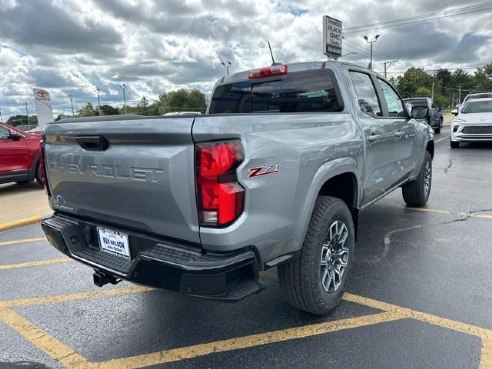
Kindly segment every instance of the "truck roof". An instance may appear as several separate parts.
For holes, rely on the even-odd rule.
[[[289,73],[292,72],[297,72],[310,70],[323,69],[328,69],[339,68],[342,66],[347,66],[365,70],[371,73],[378,74],[378,73],[356,64],[348,62],[343,61],[331,60],[326,61],[303,62],[287,63],[276,63],[279,65],[287,65]],[[256,68],[252,68],[252,69],[241,71],[233,74],[229,76],[224,76],[216,82],[216,86],[218,84],[231,83],[248,79],[248,75],[249,71]],[[267,66],[259,66],[258,68],[265,67],[269,67]]]

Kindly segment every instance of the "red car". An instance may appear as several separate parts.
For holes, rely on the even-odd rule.
[[[41,170],[39,165],[40,161],[41,147],[41,135],[34,133],[28,133],[0,121],[0,184],[10,182],[16,182],[19,184],[29,183],[35,179],[40,184],[42,184]]]

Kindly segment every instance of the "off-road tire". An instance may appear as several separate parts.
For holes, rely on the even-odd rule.
[[[418,177],[414,180],[402,186],[402,190],[403,198],[406,204],[410,206],[414,206],[419,207],[425,206],[428,200],[430,193],[431,189],[432,177],[432,158],[429,152],[426,150],[424,158]],[[428,179],[428,188],[426,188],[427,176],[431,176]]]
[[[355,243],[355,236],[352,216],[345,202],[337,198],[325,196],[320,196],[316,201],[301,252],[299,257],[279,266],[278,270],[279,282],[287,301],[296,308],[317,315],[325,315],[335,308],[340,301],[353,264]],[[338,224],[345,224],[347,231],[347,236],[344,244],[348,251],[347,265],[338,286],[334,291],[328,292],[323,288],[322,279],[322,268],[321,264],[323,245],[330,236],[330,227],[338,220]]]

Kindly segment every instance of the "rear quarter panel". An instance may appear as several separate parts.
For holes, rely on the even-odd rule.
[[[245,211],[233,225],[224,229],[200,228],[202,246],[207,250],[225,251],[250,246],[255,246],[264,262],[286,253],[294,251],[301,247],[317,194],[325,181],[335,175],[345,172],[353,172],[359,178],[363,169],[361,165],[363,153],[362,133],[353,119],[351,113],[336,113],[243,114],[235,115],[221,115],[197,117],[193,129],[194,142],[239,138],[244,146],[245,159],[238,169],[239,182],[246,189],[245,204]],[[277,173],[248,179],[249,168],[277,165],[279,169]]]

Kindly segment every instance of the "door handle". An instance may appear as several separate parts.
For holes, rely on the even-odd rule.
[[[371,142],[375,142],[379,139],[380,135],[371,135],[369,136],[368,137],[368,141]]]
[[[106,150],[109,146],[109,142],[108,141],[105,137],[101,136],[76,136],[75,140],[83,149],[93,151],[102,151]]]
[[[395,134],[395,136],[397,140],[402,138],[404,134],[405,133],[401,131],[397,131]]]

